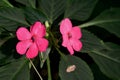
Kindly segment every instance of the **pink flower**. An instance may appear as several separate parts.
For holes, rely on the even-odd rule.
[[[26,57],[29,58],[35,58],[38,54],[39,50],[41,52],[43,52],[47,49],[48,45],[48,39],[47,41],[44,37],[46,33],[46,31],[45,27],[42,23],[37,21],[38,22],[33,23],[35,24],[30,27],[30,31],[28,31],[25,27],[21,27],[17,30],[16,34],[18,39],[19,40],[21,41],[17,43],[16,48],[17,52],[22,55],[26,53]]]
[[[80,40],[79,40],[81,37],[82,36],[81,29],[77,26],[72,27],[72,25],[71,21],[67,18],[66,18],[63,20],[62,21],[60,25],[60,31],[62,35],[63,43],[62,41],[62,46],[67,47],[67,48],[71,55],[75,54],[74,53],[74,49],[76,51],[80,51],[82,47],[82,44]]]

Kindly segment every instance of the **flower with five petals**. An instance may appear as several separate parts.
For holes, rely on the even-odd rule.
[[[66,47],[72,56],[74,53],[74,49],[76,51],[80,51],[82,47],[82,42],[79,40],[81,37],[82,36],[81,29],[77,26],[72,27],[72,24],[70,20],[68,19],[70,18],[65,18],[65,19],[61,21],[60,26],[60,31],[62,35],[63,43],[62,41],[62,46]]]
[[[44,38],[44,37],[46,33],[46,31],[45,26],[40,22],[39,21],[35,22],[30,28],[30,31],[28,31],[25,27],[21,27],[16,31],[16,35],[19,41],[16,46],[16,49],[18,53],[22,55],[25,54],[26,54],[26,57],[29,58],[35,58],[38,54],[39,50],[41,52],[43,52],[47,49],[48,45],[48,40]]]

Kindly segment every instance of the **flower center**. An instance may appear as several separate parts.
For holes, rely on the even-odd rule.
[[[36,41],[35,40],[34,37],[31,38],[32,42]]]
[[[69,40],[72,36],[70,32],[68,32],[68,38]]]
[[[33,43],[35,40],[35,35],[33,35],[31,39]]]

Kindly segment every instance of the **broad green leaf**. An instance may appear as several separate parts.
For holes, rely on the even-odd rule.
[[[40,62],[40,67],[42,68],[45,62],[48,57],[51,50],[51,48],[46,48],[48,49],[44,52],[39,54],[40,60],[41,64]]]
[[[107,50],[102,50],[100,51],[96,50],[92,51],[93,52],[88,54],[94,59],[94,60],[99,67],[101,71],[109,77],[113,79],[114,80],[119,80],[120,78],[120,46],[116,45],[112,43],[108,43],[110,44],[106,44],[111,48],[109,50],[105,49]]]
[[[24,12],[25,12],[26,17],[27,21],[28,21],[33,24],[35,21],[39,21],[44,22],[47,20],[46,16],[39,10],[31,8],[27,8],[29,7],[25,8]]]
[[[8,30],[14,30],[19,26],[28,25],[28,24],[25,20],[24,14],[23,13],[21,9],[15,8],[6,7],[4,8],[0,8],[0,27],[3,27],[7,29]]]
[[[23,59],[19,59],[15,61],[4,66],[0,67],[0,80],[30,80],[29,69],[28,61],[27,60],[22,58]]]
[[[36,6],[36,0],[14,0],[16,1],[27,6],[28,7],[30,7],[35,8]]]
[[[80,27],[86,27],[94,25],[96,25],[105,29],[112,33],[113,33],[119,37],[120,37],[120,8],[112,8],[110,9],[105,11],[101,13],[101,14],[91,21],[87,23],[80,25]]]
[[[73,56],[65,56],[66,59],[61,59],[59,66],[59,73],[61,80],[94,80],[93,77],[93,75],[90,69],[86,63],[84,61],[77,57]]]
[[[75,19],[83,21],[87,19],[88,19],[92,12],[96,4],[97,0],[68,0],[67,3],[67,4],[64,17],[68,17],[72,19]]]
[[[87,52],[88,53],[92,51],[93,50],[100,50],[105,48],[105,46],[103,42],[101,42],[103,41],[98,38],[93,34],[86,30],[82,30],[82,36],[81,40],[83,44],[83,46],[81,52]]]
[[[42,0],[38,3],[40,3],[40,6],[42,10],[46,15],[48,18],[50,22],[51,23],[61,15],[64,11],[66,0]]]

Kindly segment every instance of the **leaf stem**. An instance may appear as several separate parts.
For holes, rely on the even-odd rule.
[[[43,80],[41,76],[33,63],[29,58],[29,60],[34,69],[38,75],[40,79],[41,80]]]
[[[10,4],[8,0],[2,0],[11,7],[15,7],[11,4]]]
[[[48,80],[52,80],[51,71],[50,62],[49,55],[47,59],[47,63],[48,75]]]

